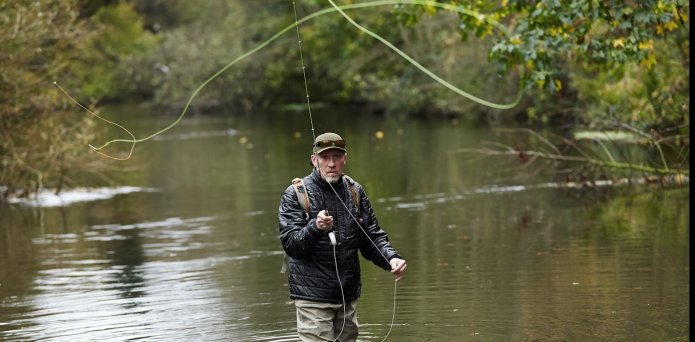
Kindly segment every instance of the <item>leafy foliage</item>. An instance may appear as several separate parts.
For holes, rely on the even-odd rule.
[[[148,54],[132,60],[132,68],[140,72],[139,87],[142,92],[152,92],[154,104],[177,110],[182,108],[189,97],[200,84],[232,60],[255,47],[291,21],[288,3],[277,5],[236,0],[232,1],[211,1],[195,3],[196,10],[179,15],[186,18],[176,22],[168,21],[169,29],[159,32],[157,48]],[[293,91],[285,84],[294,74],[289,70],[300,70],[296,53],[296,40],[287,38],[255,54],[253,58],[243,61],[215,79],[213,83],[200,92],[192,104],[193,108],[199,111],[211,108],[232,107],[242,109],[247,109],[285,99],[285,93]],[[188,2],[174,2],[174,6],[168,11],[188,11]],[[151,6],[142,1],[138,1],[136,7]],[[156,20],[157,14],[153,18],[146,18],[146,22]],[[277,11],[278,5],[282,6],[282,12]]]
[[[318,19],[308,28],[303,28],[308,50],[319,70],[314,71],[322,76],[328,76],[325,83],[339,85],[335,91],[324,95],[327,100],[343,103],[366,103],[375,110],[398,116],[423,115],[457,115],[463,113],[483,115],[492,111],[488,108],[477,104],[450,91],[417,69],[380,42],[356,29],[339,14],[335,13]],[[490,67],[485,50],[490,49],[492,41],[489,37],[475,38],[468,42],[461,41],[457,33],[458,21],[455,13],[437,12],[428,6],[401,5],[395,6],[379,6],[367,9],[346,11],[348,15],[361,25],[376,33],[403,51],[432,72],[448,82],[486,100],[506,103],[512,101],[518,90],[518,80],[513,76],[500,79],[495,69]],[[405,7],[414,11],[428,12],[430,16],[403,26],[405,18],[400,9]],[[306,12],[312,12],[329,7],[325,1],[307,1],[316,5]],[[337,1],[337,5],[345,5],[359,1]]]
[[[487,1],[477,0],[473,1],[453,0],[452,4],[463,6],[480,13],[480,17],[460,16],[460,31],[465,40],[471,32],[478,36],[495,35],[496,43],[490,51],[490,57],[497,65],[500,73],[506,73],[515,65],[525,65],[529,71],[529,85],[557,92],[563,87],[559,77],[563,72],[562,61],[569,59],[581,59],[593,65],[610,66],[636,60],[644,67],[650,69],[656,64],[655,41],[665,39],[679,31],[688,29],[689,3],[683,0],[615,1],[576,0],[569,1],[549,0],[524,1],[520,0]],[[413,25],[426,10],[414,9],[410,6],[402,6],[399,14],[405,23]],[[494,30],[489,21],[483,18],[506,24],[511,30],[511,35],[504,35]]]
[[[545,123],[556,120],[567,128],[585,127],[596,130],[615,130],[637,134],[651,142],[637,147],[662,165],[668,165],[666,159],[673,159],[674,167],[687,171],[689,159],[689,19],[689,3],[682,0],[633,1],[553,0],[524,1],[520,0],[484,1],[453,0],[448,2],[479,12],[478,16],[461,16],[459,20],[462,39],[468,41],[470,35],[493,38],[495,43],[489,51],[489,57],[500,74],[506,74],[515,67],[525,67],[526,83],[532,101],[524,104],[527,118]],[[409,26],[418,26],[422,18],[438,12],[436,8],[405,6],[396,9],[400,22]],[[509,28],[510,35],[492,29],[491,21],[501,23]],[[635,166],[641,165],[645,160],[629,160]]]
[[[26,194],[45,187],[59,190],[65,184],[71,185],[75,176],[91,172],[100,178],[99,172],[109,165],[104,160],[89,153],[88,144],[94,134],[93,120],[66,98],[51,82],[58,81],[61,86],[71,90],[82,101],[91,104],[104,97],[118,92],[119,64],[123,58],[144,45],[138,17],[127,4],[98,9],[94,17],[82,18],[78,0],[52,0],[48,1],[6,1],[0,4],[0,183],[4,188],[4,196],[14,193]]]
[[[116,5],[99,8],[90,19],[92,25],[99,28],[99,36],[90,44],[89,52],[95,54],[94,58],[98,59],[97,63],[75,69],[76,77],[82,80],[84,95],[96,99],[126,99],[139,91],[138,82],[139,71],[132,66],[131,60],[150,54],[157,41],[156,37],[144,30],[143,19],[130,4],[121,3]]]
[[[475,104],[439,85],[381,44],[353,27],[336,12],[302,24],[300,28],[311,101],[368,106],[375,112],[404,116],[420,114],[485,116],[489,119],[523,117],[537,123],[558,123],[568,128],[583,126],[592,130],[615,129],[625,124],[687,160],[689,124],[689,4],[683,0],[613,1],[577,0],[492,1],[472,0],[441,1],[479,12],[478,16],[452,14],[431,5],[402,5],[347,11],[357,22],[384,37],[438,75],[457,86],[494,102],[507,102],[517,92],[516,68],[524,67],[528,95],[513,113],[501,113]],[[56,79],[83,103],[94,104],[104,100],[117,101],[147,98],[160,105],[180,110],[199,84],[235,58],[252,49],[295,20],[289,0],[250,1],[240,0],[213,0],[201,2],[178,0],[49,0],[41,2],[16,0],[0,2],[0,185],[7,190],[59,187],[79,172],[99,170],[105,166],[103,159],[92,159],[85,146],[94,133],[90,118],[50,85]],[[289,33],[224,73],[196,97],[193,106],[199,110],[226,108],[237,110],[305,102],[304,84],[295,32]],[[299,18],[330,6],[323,0],[296,0]],[[507,26],[509,34],[493,29],[492,21]],[[339,6],[367,0],[341,0]],[[660,137],[671,135],[677,137],[666,141]]]

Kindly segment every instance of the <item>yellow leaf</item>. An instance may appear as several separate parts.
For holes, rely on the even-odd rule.
[[[535,65],[532,59],[528,59],[526,65],[527,63],[527,67],[530,71],[531,70],[535,67]]]
[[[638,48],[641,50],[652,50],[653,48],[653,40],[647,40],[649,41],[641,42],[638,44]]]
[[[560,92],[562,88],[562,84],[561,80],[557,80],[557,79],[553,82],[555,82],[556,90],[558,92]]]
[[[510,43],[514,45],[519,45],[521,44],[521,40],[519,36],[517,35],[510,39]]]
[[[663,26],[670,31],[672,31],[678,27],[678,26],[674,21],[670,21]]]
[[[649,54],[646,58],[641,61],[640,60],[640,65],[644,66],[648,69],[651,70],[652,68],[656,63],[656,59],[654,54]]]
[[[619,39],[614,39],[612,43],[613,47],[617,47],[619,46],[624,47],[624,42],[623,38],[617,38]]]
[[[659,26],[658,24],[656,28],[657,34],[658,35],[663,35],[664,29],[663,31],[663,27],[660,23]]]
[[[434,6],[430,5],[425,5],[425,10],[427,13],[431,15],[435,13],[436,12],[436,8]]]
[[[506,7],[508,3],[508,0],[503,0],[501,3],[502,7]]]
[[[536,80],[536,83],[539,89],[542,89],[545,83],[545,80],[543,79],[540,79]]]

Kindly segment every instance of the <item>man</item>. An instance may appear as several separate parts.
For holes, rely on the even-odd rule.
[[[406,269],[406,263],[390,244],[386,233],[380,227],[365,192],[361,186],[342,173],[347,160],[346,142],[336,133],[324,133],[315,138],[311,160],[314,169],[312,173],[302,179],[304,185],[297,191],[292,185],[286,189],[282,197],[279,209],[279,222],[280,238],[288,260],[290,297],[294,300],[297,314],[297,329],[301,341],[356,341],[358,334],[358,325],[356,317],[356,304],[361,292],[360,269],[358,252],[378,266],[393,273],[397,281],[401,279]],[[305,194],[309,204],[304,208],[298,197]]]

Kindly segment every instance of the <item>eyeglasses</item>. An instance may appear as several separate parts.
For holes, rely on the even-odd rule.
[[[346,144],[344,140],[320,140],[322,141],[318,141],[313,144],[313,147],[317,147],[321,148],[332,147],[345,148]]]

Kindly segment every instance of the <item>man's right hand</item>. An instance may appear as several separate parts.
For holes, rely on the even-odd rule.
[[[404,273],[407,266],[405,260],[398,258],[393,258],[388,262],[390,263],[392,268],[391,272],[396,276],[395,280],[398,281],[402,278]]]
[[[325,210],[323,210],[318,213],[316,221],[316,227],[324,231],[331,231],[333,228],[333,217],[329,215],[329,213]]]

